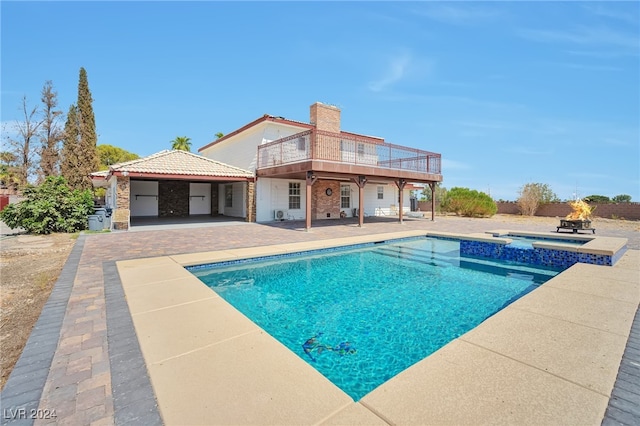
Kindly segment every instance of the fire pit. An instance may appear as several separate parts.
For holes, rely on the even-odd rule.
[[[571,220],[561,219],[560,222],[560,226],[556,227],[559,229],[572,229],[575,234],[579,230],[592,230],[595,234],[595,229],[591,228],[591,220]]]
[[[592,209],[588,204],[581,200],[577,200],[569,203],[573,211],[564,219],[560,219],[560,224],[557,228],[557,233],[561,229],[570,229],[573,233],[577,233],[580,230],[591,230],[595,235],[595,228],[591,228],[591,222],[590,217],[592,213]]]

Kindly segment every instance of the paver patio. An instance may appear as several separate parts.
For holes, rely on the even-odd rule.
[[[406,220],[403,226],[392,220],[371,220],[361,229],[349,221],[324,223],[309,232],[303,231],[304,223],[283,223],[272,225],[249,224],[120,233],[81,236],[72,253],[45,309],[2,395],[3,423],[70,424],[90,424],[161,423],[146,373],[146,365],[139,363],[140,351],[131,320],[121,289],[112,288],[112,283],[119,278],[115,261],[177,255],[298,242],[302,243],[341,237],[352,237],[389,232],[417,230],[469,233],[499,228],[545,232],[553,231],[554,226],[523,221],[514,221],[499,226],[482,220],[447,217],[432,222],[425,220]],[[630,237],[629,251],[619,268],[626,277],[623,282],[639,285],[640,246],[637,233],[599,231],[601,235]],[[358,405],[349,404],[349,408],[332,420],[344,424],[360,419],[383,420]],[[459,343],[476,345],[485,338],[480,334],[471,332],[467,341]],[[374,391],[364,402],[379,400],[379,394]],[[18,408],[26,409],[27,418],[19,419]],[[36,418],[29,419],[29,409],[38,409]],[[45,418],[48,410],[55,410],[56,418]],[[416,422],[409,415],[403,422]],[[124,380],[124,376],[134,376],[134,381]],[[606,393],[607,389],[597,389],[600,394]],[[628,336],[620,336],[624,343]],[[114,358],[115,348],[119,355]],[[620,363],[614,359],[607,362]]]

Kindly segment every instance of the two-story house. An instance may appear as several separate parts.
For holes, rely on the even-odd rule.
[[[255,174],[255,182],[228,184],[223,191],[231,199],[235,186],[245,186],[250,193],[247,214],[259,222],[274,220],[304,219],[309,229],[313,220],[358,216],[360,226],[365,216],[396,215],[402,220],[402,212],[409,210],[409,190],[406,183],[426,183],[434,190],[434,185],[442,180],[440,154],[386,143],[382,138],[362,135],[343,131],[340,127],[340,111],[337,107],[315,102],[310,108],[310,122],[307,123],[266,115],[225,136],[198,149],[206,157],[247,170]]]
[[[314,221],[357,216],[361,226],[367,216],[397,216],[402,222],[404,212],[410,210],[409,189],[412,183],[427,184],[434,192],[436,183],[442,180],[440,154],[387,143],[381,138],[343,131],[340,127],[340,109],[317,102],[310,106],[310,122],[306,123],[269,115],[265,115],[199,149],[200,155],[183,151],[167,150],[133,161],[112,165],[108,171],[92,174],[95,183],[106,188],[106,205],[114,210],[112,221],[113,229],[128,229],[132,218],[147,217],[165,217],[178,218],[193,215],[240,217],[248,221],[304,220],[308,230]]]

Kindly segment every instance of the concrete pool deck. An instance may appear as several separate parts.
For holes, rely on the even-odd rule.
[[[614,267],[577,264],[484,322],[479,326],[393,378],[356,402],[296,355],[262,330],[187,271],[185,266],[425,235],[424,231],[404,232],[180,255],[118,262],[117,266],[162,418],[168,424],[465,424],[473,423],[550,424],[570,419],[574,424],[599,424],[603,419],[640,298],[640,286],[633,268],[638,271],[638,252],[630,252]],[[611,246],[611,239],[603,237],[604,246]]]
[[[260,370],[251,376],[240,398],[228,398],[226,388],[237,379],[229,365],[241,365],[240,372],[257,362],[254,357],[244,362],[240,355],[259,353],[260,348],[273,346],[272,339],[249,327],[244,334],[211,343],[207,348],[176,354],[173,343],[160,347],[155,363],[184,361],[185,372],[192,368],[190,361],[215,369],[222,376],[198,390],[202,375],[197,371],[183,390],[197,394],[199,405],[180,397],[176,400],[186,402],[178,418],[159,418],[156,396],[163,414],[173,406],[163,394],[177,389],[153,390],[146,372],[163,371],[144,362],[139,351],[160,336],[135,334],[134,323],[137,319],[175,307],[209,303],[214,297],[195,294],[195,300],[174,302],[159,293],[134,307],[133,321],[122,286],[139,287],[134,269],[120,276],[121,260],[141,259],[151,277],[150,287],[192,277],[167,275],[148,258],[180,265],[190,254],[246,248],[256,251],[261,244],[311,243],[332,238],[381,234],[394,230],[472,233],[500,228],[547,232],[556,230],[554,222],[515,217],[492,220],[440,217],[435,222],[407,219],[402,227],[392,220],[372,220],[362,228],[339,222],[316,225],[311,233],[302,231],[304,224],[286,223],[267,225],[252,224],[193,229],[168,229],[146,232],[81,235],[15,369],[2,392],[3,424],[162,424],[186,424],[191,417],[204,419],[196,423],[219,424],[229,416],[248,424],[254,409],[283,402],[261,389],[271,389],[270,372],[259,363]],[[598,227],[598,235],[629,238],[631,250],[613,267],[574,268],[560,275],[571,279],[547,290],[569,297],[555,297],[554,303],[532,300],[506,318],[501,333],[513,332],[512,320],[530,328],[535,340],[515,339],[511,353],[499,345],[502,337],[484,333],[466,335],[407,370],[355,403],[334,387],[295,355],[274,349],[274,367],[300,369],[310,373],[311,383],[284,376],[277,383],[291,385],[284,397],[292,401],[273,423],[380,424],[398,421],[402,423],[461,423],[461,412],[472,413],[471,423],[512,423],[525,416],[535,417],[533,424],[579,424],[587,413],[594,414],[587,423],[599,423],[606,419],[617,392],[604,392],[619,366],[627,387],[639,375],[620,358],[625,344],[637,363],[638,339],[615,330],[627,323],[625,307],[634,306],[637,312],[640,277],[640,240],[637,225],[629,229]],[[19,408],[55,410],[56,418],[19,418]],[[194,308],[164,327],[169,332],[191,316],[204,323],[207,316]],[[596,400],[596,409],[586,405],[578,413],[557,411],[563,399],[576,404]],[[246,342],[242,354],[228,354],[233,339]],[[454,393],[445,398],[440,389],[449,382],[461,384]],[[286,410],[303,411],[311,417],[291,422]],[[316,402],[315,384],[333,396]],[[573,279],[583,283],[581,291],[562,289]],[[534,386],[534,399],[521,399],[518,393]],[[206,386],[215,386],[222,391],[205,398]],[[568,346],[558,359],[553,343]],[[295,410],[295,398],[305,400],[302,410]],[[218,413],[215,398],[229,405]],[[629,415],[633,408],[614,417],[614,422]],[[539,341],[551,347],[548,351],[538,351]],[[568,339],[554,329],[573,332]],[[252,423],[268,424],[266,416]],[[181,336],[182,344],[189,344],[189,337]],[[521,369],[507,370],[512,363]],[[168,382],[172,372],[164,369]],[[588,345],[589,352],[576,351]],[[450,350],[460,355],[451,358]]]

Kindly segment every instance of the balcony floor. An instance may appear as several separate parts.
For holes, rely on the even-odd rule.
[[[394,180],[402,178],[412,182],[438,182],[442,181],[442,175],[409,170],[378,167],[370,165],[352,164],[337,162],[317,160],[308,160],[304,161],[257,169],[256,173],[258,177],[266,177],[292,179],[306,179],[306,171],[312,171],[321,178],[326,179],[347,179],[361,175],[381,180]]]

